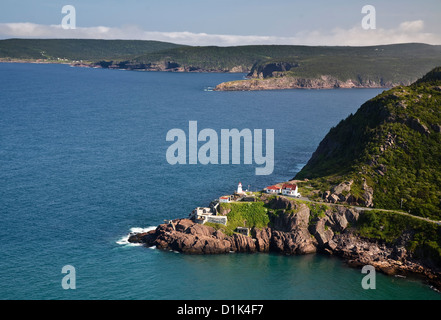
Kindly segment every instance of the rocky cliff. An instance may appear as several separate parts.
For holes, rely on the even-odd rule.
[[[267,228],[252,228],[250,237],[240,234],[227,235],[213,227],[199,224],[187,219],[176,219],[168,223],[159,225],[155,230],[145,233],[132,234],[129,238],[129,242],[136,243],[141,243],[148,247],[155,246],[159,249],[176,251],[189,254],[224,254],[232,252],[245,253],[265,253],[272,252],[290,255],[300,255],[318,252],[343,257],[351,266],[363,266],[368,264],[387,274],[414,275],[420,275],[437,287],[441,289],[441,271],[436,267],[426,265],[423,261],[414,259],[413,255],[405,249],[407,239],[402,239],[394,245],[389,245],[383,242],[366,239],[359,236],[353,227],[357,222],[361,213],[354,209],[341,206],[330,207],[321,214],[317,214],[316,204],[307,204],[283,197],[266,199],[271,220]]]
[[[329,75],[323,75],[317,78],[304,78],[285,76],[284,75],[273,71],[271,74],[275,73],[279,76],[273,77],[268,77],[264,70],[260,72],[256,71],[254,76],[259,77],[246,80],[233,81],[221,83],[215,87],[215,91],[246,91],[269,90],[292,89],[324,89],[347,88],[389,88],[399,84],[400,83],[367,81],[361,82],[355,79],[351,79],[343,81]]]
[[[299,67],[299,64],[295,62],[281,61],[273,61],[266,63],[258,63],[254,64],[250,72],[246,77],[265,79],[271,77],[282,76],[286,72],[298,67]]]
[[[230,68],[214,67],[202,67],[195,65],[189,65],[167,60],[156,62],[146,62],[148,63],[133,61],[102,61],[90,63],[73,63],[72,66],[82,67],[86,67],[110,69],[137,70],[135,71],[154,71],[177,72],[198,72],[239,73],[245,73],[249,72],[249,69],[241,65],[234,66]]]

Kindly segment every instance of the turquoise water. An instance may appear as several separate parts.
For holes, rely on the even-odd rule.
[[[292,178],[306,162],[329,129],[358,108],[362,103],[383,91],[378,89],[326,90],[299,90],[256,92],[212,92],[203,90],[224,81],[241,79],[244,74],[212,74],[133,72],[68,67],[63,65],[11,64],[2,63],[0,67],[0,299],[440,299],[440,295],[418,281],[377,275],[377,290],[363,290],[360,283],[364,275],[357,269],[348,268],[341,260],[317,255],[291,257],[269,254],[232,254],[216,256],[190,256],[129,245],[123,241],[132,228],[145,228],[157,226],[165,219],[184,217],[197,206],[206,205],[217,196],[233,191],[239,181],[252,190]],[[169,165],[166,160],[166,150],[171,143],[165,140],[168,129],[179,128],[187,131],[190,120],[198,121],[198,129],[275,129],[275,167],[272,176],[255,176],[255,165]],[[60,284],[64,276],[61,272],[64,265],[73,265],[76,271],[76,290],[64,290]]]

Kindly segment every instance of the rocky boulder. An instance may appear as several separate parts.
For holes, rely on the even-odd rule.
[[[272,232],[271,228],[264,228],[260,229],[256,228],[252,228],[252,233],[255,239],[256,250],[259,252],[268,252],[270,251],[270,247],[272,236]]]
[[[290,232],[277,231],[273,231],[270,246],[271,251],[290,255],[301,254],[306,254],[313,253],[317,251],[316,245],[316,241],[312,238],[310,234],[306,228],[299,228]]]
[[[296,205],[294,213],[289,213],[281,214],[273,218],[272,222],[275,230],[287,232],[291,232],[299,228],[307,228],[309,223],[310,211],[308,207],[304,204],[299,204],[301,205]],[[288,208],[292,208],[290,202]]]
[[[237,234],[237,233],[230,237],[229,241],[231,244],[231,251],[238,252],[253,253],[257,251],[255,243],[253,238],[246,236],[242,234]]]
[[[328,242],[333,239],[334,233],[325,223],[329,220],[326,218],[322,218],[315,224],[310,227],[311,234],[314,236],[318,243],[320,247],[325,247]]]

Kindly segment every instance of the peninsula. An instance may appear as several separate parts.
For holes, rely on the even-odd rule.
[[[185,218],[168,221],[150,232],[131,234],[128,242],[191,254],[223,254],[231,252],[273,252],[290,255],[320,253],[343,257],[350,265],[358,267],[369,264],[386,274],[408,276],[420,276],[437,289],[441,289],[441,170],[441,103],[441,68],[436,68],[410,86],[399,86],[383,93],[362,105],[356,113],[343,120],[324,138],[306,166],[289,183],[295,190],[299,189],[303,197],[299,198],[272,192],[283,188],[267,188],[261,192],[236,194],[222,198],[211,207],[216,208],[213,215],[227,217],[202,224],[195,220]]]

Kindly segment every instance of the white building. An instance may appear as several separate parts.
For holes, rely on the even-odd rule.
[[[197,218],[204,215],[212,215],[214,214],[211,209],[212,208],[204,207],[197,207],[190,213],[189,217],[190,219]]]
[[[218,216],[213,212],[212,212],[211,208],[205,207],[197,207],[190,213],[189,218],[196,222],[201,224],[205,224],[207,222],[217,223],[226,225],[227,223],[227,217],[225,216]]]
[[[239,182],[237,189],[237,194],[240,194],[245,193],[243,191],[241,182]]]
[[[231,199],[231,196],[222,196],[219,198],[219,202],[222,203],[229,203]]]
[[[275,185],[271,186],[269,186],[265,188],[264,189],[265,192],[271,194],[280,194],[282,189],[282,188]]]
[[[284,195],[296,197],[300,197],[301,196],[299,192],[298,191],[298,186],[295,184],[284,184],[282,187],[282,194]]]

